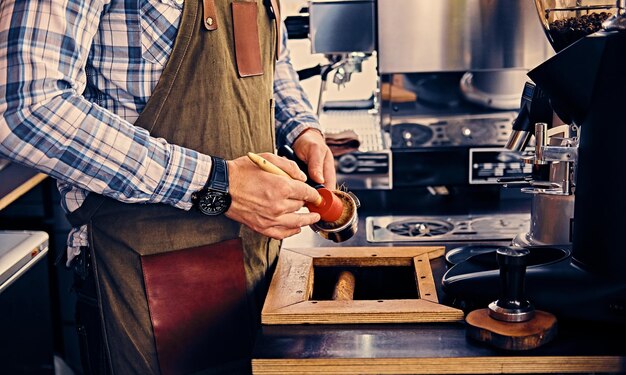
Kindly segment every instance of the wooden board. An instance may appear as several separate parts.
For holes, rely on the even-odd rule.
[[[486,343],[495,347],[508,350],[527,350],[534,349],[549,342],[556,336],[557,328],[557,320],[555,316],[544,311],[536,310],[533,318],[524,322],[507,322],[499,321],[490,317],[488,309],[484,308],[470,312],[466,317],[467,329],[467,336],[475,340]]]
[[[444,255],[444,247],[336,247],[329,248],[282,249],[262,312],[262,324],[308,324],[369,323],[455,322],[463,320],[463,311],[439,304],[429,260]],[[407,266],[414,267],[416,284],[420,298],[415,299],[371,300],[324,300],[316,301],[312,300],[314,266],[378,267],[393,266]]]
[[[624,357],[607,356],[495,356],[491,357],[403,358],[328,358],[306,359],[252,359],[252,367],[254,375],[265,374],[417,374],[499,374],[504,373],[517,374],[540,373],[590,373],[599,372],[622,373],[626,368],[626,362]]]

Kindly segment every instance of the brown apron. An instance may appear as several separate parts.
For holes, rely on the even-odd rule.
[[[137,373],[142,374],[230,373],[249,372],[252,345],[267,284],[266,276],[277,256],[279,244],[224,216],[208,217],[194,210],[185,211],[161,204],[126,204],[91,193],[81,208],[70,215],[72,223],[88,222],[91,252],[109,366],[115,374]],[[273,75],[278,37],[278,26],[262,0],[235,2],[228,0],[186,0],[173,52],[146,107],[135,124],[150,131],[151,135],[205,154],[231,159],[253,152],[270,152],[274,151],[273,100]],[[258,57],[245,54],[256,49],[260,54],[262,74],[255,70]],[[245,39],[240,46],[234,39]],[[252,71],[248,62],[252,58]]]

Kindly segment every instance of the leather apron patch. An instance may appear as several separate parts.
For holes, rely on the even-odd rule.
[[[155,338],[160,368],[163,374],[180,374],[194,372],[213,365],[238,359],[238,353],[251,351],[250,333],[252,329],[247,305],[246,282],[244,274],[243,249],[240,238],[210,245],[141,257],[145,286]],[[238,327],[239,332],[233,332],[232,327]]]
[[[257,22],[258,10],[257,2],[236,1],[232,3],[233,30],[235,45],[235,55],[238,73],[242,77],[256,76],[263,74],[263,70],[259,40],[259,34]]]

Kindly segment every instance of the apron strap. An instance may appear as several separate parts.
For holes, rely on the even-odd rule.
[[[89,193],[86,198],[82,205],[76,210],[65,215],[70,224],[75,228],[88,224],[91,219],[106,199],[106,197],[102,195],[95,193]]]

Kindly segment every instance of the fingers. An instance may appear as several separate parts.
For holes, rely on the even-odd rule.
[[[301,227],[310,225],[319,221],[320,217],[318,213],[298,212],[303,206],[305,202],[314,202],[320,197],[317,191],[305,183],[301,181],[269,173],[255,165],[248,157],[244,156],[228,162],[229,167],[230,192],[232,200],[231,206],[225,214],[231,219],[243,224],[260,233],[273,238],[281,239],[299,233]],[[279,157],[273,158],[272,154],[260,154],[264,158],[285,170],[289,168],[293,171],[300,172],[295,164],[290,166],[291,161]]]
[[[328,152],[325,153],[323,165],[323,170],[325,183],[325,187],[329,189],[334,190],[337,188],[336,177],[335,162],[332,154],[329,149]]]
[[[317,145],[311,148],[312,150],[307,156],[308,171],[309,175],[314,181],[322,184],[326,184],[324,173],[324,151],[318,149],[321,147],[316,147]]]
[[[291,176],[291,178],[304,182],[307,178],[304,172],[300,170],[298,166],[295,162],[285,158],[269,153],[263,153],[259,155],[261,156],[276,166],[284,171]]]
[[[314,129],[310,129],[304,131],[294,142],[293,147],[298,157],[307,163],[308,167],[308,173],[313,181],[324,184],[328,189],[336,189],[336,175],[334,161],[332,153],[326,144],[324,138],[320,132]]]
[[[292,181],[289,185],[290,191],[287,198],[295,200],[300,201],[315,203],[319,202],[321,198],[320,194],[315,189],[308,185],[299,181]]]

